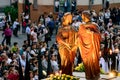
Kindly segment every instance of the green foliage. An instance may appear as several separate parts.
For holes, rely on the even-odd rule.
[[[8,13],[9,12],[11,16],[11,20],[14,21],[17,17],[18,19],[18,8],[17,8],[13,6],[8,6],[4,8],[4,12],[6,16]]]
[[[105,74],[105,71],[101,68],[100,67],[100,72],[101,74]]]
[[[79,63],[77,67],[75,67],[75,71],[84,72],[85,72],[85,68],[83,64],[84,63],[80,63],[80,65]],[[105,71],[101,68],[100,67],[100,72],[101,74],[105,74]]]
[[[76,71],[85,72],[85,69],[83,63],[82,63],[78,64],[78,65],[75,69]]]

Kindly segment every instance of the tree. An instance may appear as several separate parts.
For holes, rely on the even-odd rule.
[[[9,12],[11,16],[11,20],[14,21],[15,21],[16,18],[18,18],[18,8],[13,6],[8,6],[4,8],[4,12],[6,16],[8,13]]]

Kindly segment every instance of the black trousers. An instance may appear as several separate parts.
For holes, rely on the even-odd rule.
[[[5,36],[6,41],[6,45],[9,45],[10,47],[11,43],[11,36]]]
[[[18,37],[18,28],[15,28],[13,31],[14,36]]]
[[[27,34],[28,45],[30,46],[30,34]]]

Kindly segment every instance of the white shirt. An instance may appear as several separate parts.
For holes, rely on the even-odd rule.
[[[42,66],[46,71],[48,67],[48,61],[45,59],[43,59],[42,62]]]
[[[104,15],[106,19],[109,19],[110,17],[110,12],[106,12]]]
[[[42,47],[41,49],[41,53],[42,52],[46,51],[46,47]]]
[[[104,73],[108,73],[109,72],[108,67],[108,62],[103,59],[105,58],[101,57],[100,60],[100,64],[102,65],[102,69],[106,72]]]
[[[109,27],[113,25],[114,24],[110,22],[107,24],[108,29],[109,28],[111,28]]]
[[[51,20],[48,16],[46,19],[45,17],[45,24],[47,27],[47,25],[50,21]]]
[[[25,68],[26,66],[26,60],[23,60],[22,58],[20,59],[21,65],[22,66]]]
[[[31,50],[30,54],[32,54],[32,55],[36,54],[36,50],[34,49],[35,50]]]
[[[29,15],[27,15],[26,14],[25,19],[29,19]]]
[[[19,25],[19,22],[15,21],[14,21],[13,25],[13,29],[17,28],[17,25]]]
[[[23,55],[25,55],[25,58],[27,56],[28,58],[29,61],[31,58],[30,54],[28,52],[28,57],[27,54],[26,50],[25,52],[24,50]]]
[[[27,27],[26,29],[26,33],[29,34],[31,33],[30,27]]]
[[[75,26],[78,27],[80,26],[81,22],[77,21],[79,22],[76,22]]]
[[[38,80],[38,75],[35,75],[34,78],[34,80]]]
[[[7,60],[8,65],[9,64],[13,61],[9,58]]]
[[[104,16],[99,16],[99,21],[102,22],[104,21]]]
[[[54,73],[55,72],[59,70],[59,69],[57,61],[53,60],[51,60],[51,65]]]

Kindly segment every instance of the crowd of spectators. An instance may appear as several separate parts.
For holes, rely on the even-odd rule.
[[[45,15],[44,14],[40,15],[39,20],[36,22],[31,22],[31,20],[29,18],[29,14],[26,14],[22,13],[22,26],[21,28],[17,18],[13,23],[12,25],[8,23],[6,19],[4,19],[4,25],[3,34],[4,38],[1,44],[0,45],[0,77],[4,79],[2,80],[17,80],[23,76],[25,79],[26,80],[27,80],[27,75],[29,76],[30,80],[38,80],[38,76],[39,68],[41,68],[43,71],[44,77],[46,77],[45,72],[48,74],[53,73],[55,73],[60,70],[60,59],[58,51],[58,46],[56,42],[54,42],[52,46],[49,45],[49,41],[51,41],[52,35],[56,35],[57,33],[57,31],[60,26],[61,20],[64,13],[60,12],[56,18],[54,18],[54,16],[52,13]],[[102,40],[101,43],[101,49],[100,56],[101,54],[100,63],[101,67],[105,70],[106,74],[109,70],[109,62],[110,58],[112,59],[111,63],[112,69],[117,69],[120,73],[120,51],[119,53],[120,45],[120,31],[118,26],[120,26],[120,8],[111,8],[109,9],[101,9],[98,14],[97,12],[96,14],[95,10],[91,10],[91,18],[92,22],[94,22],[98,24],[98,27],[101,33]],[[73,17],[73,23],[71,24],[77,32],[79,26],[82,22],[81,14],[83,10],[81,9],[74,12],[72,13]],[[23,43],[21,47],[20,45],[19,47],[18,42],[14,42],[13,46],[11,43],[11,39],[13,35],[16,37],[19,37],[18,30],[22,29],[22,33],[25,33],[27,37],[27,38]],[[75,58],[75,65],[76,67],[78,63],[83,61],[78,57],[80,57],[79,52],[78,52]],[[38,68],[39,60],[38,56],[40,56],[41,60],[42,67],[39,67]],[[117,60],[117,67],[114,65],[116,65],[115,60]],[[51,68],[51,71],[48,72],[48,68]],[[112,53],[110,53],[110,50],[112,50]],[[48,66],[49,64],[49,60],[50,62],[50,66]],[[22,74],[20,73],[21,71],[19,70],[22,70]],[[28,63],[27,61],[29,61],[29,65]],[[52,32],[56,31],[55,32],[55,33]],[[6,44],[5,42],[6,40]]]

